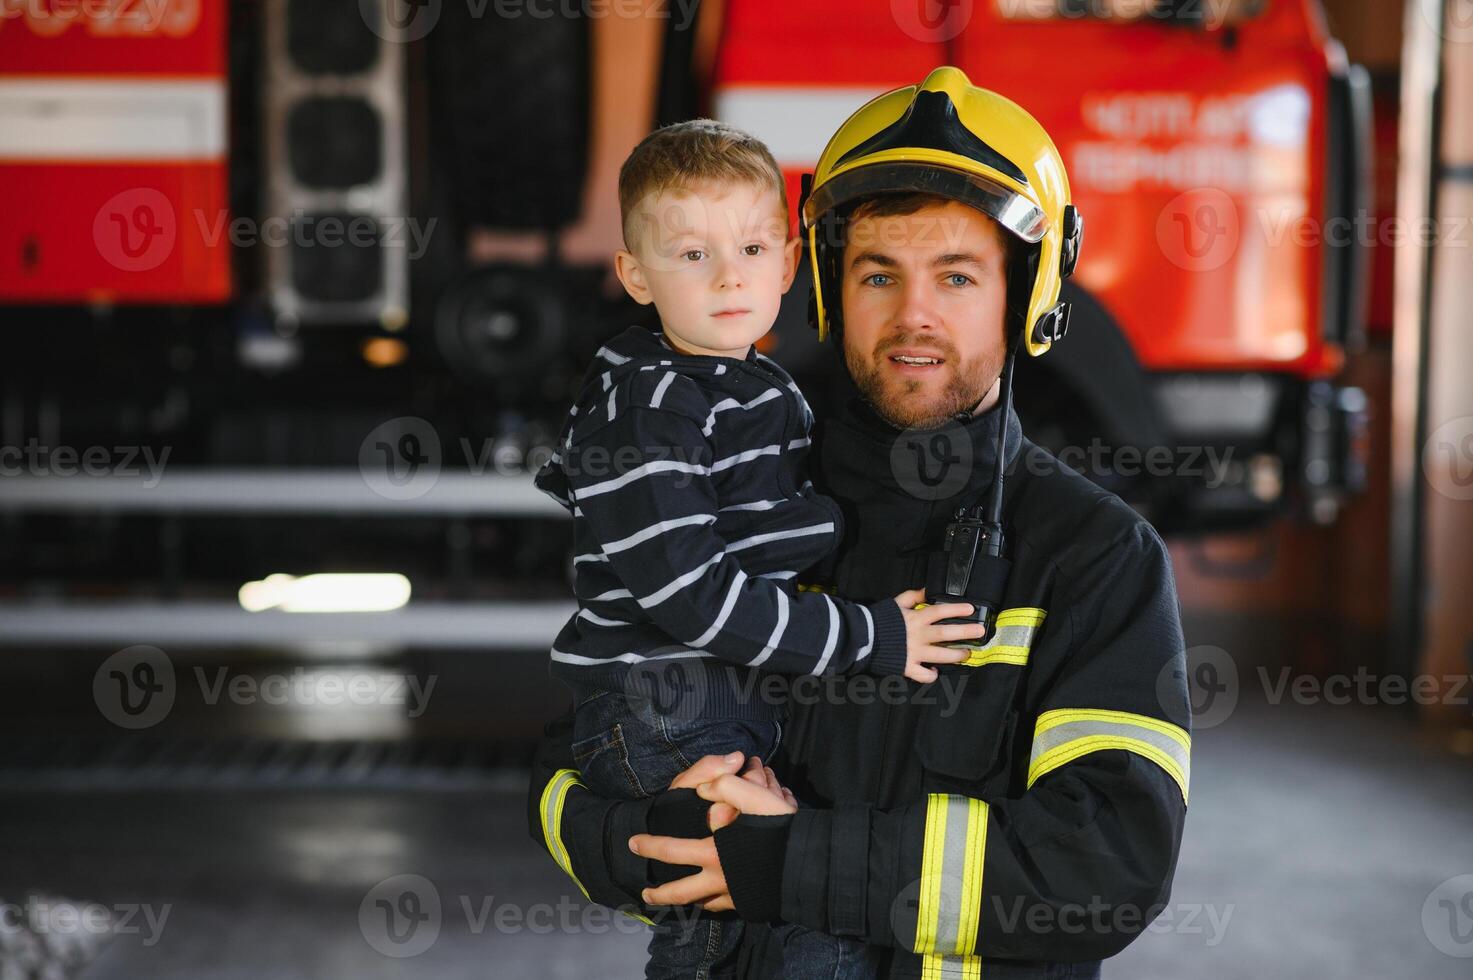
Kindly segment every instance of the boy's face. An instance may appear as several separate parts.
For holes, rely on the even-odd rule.
[[[933,427],[972,407],[989,394],[999,378],[1005,357],[1006,255],[1001,228],[981,212],[955,201],[902,216],[859,218],[850,224],[842,265],[843,346],[847,367],[859,390],[881,415],[898,427]],[[906,355],[933,363],[903,363],[899,358]]]
[[[776,318],[782,295],[790,288],[796,271],[799,241],[788,237],[788,220],[776,190],[748,183],[715,184],[707,182],[687,190],[669,189],[647,198],[629,218],[629,243],[633,249],[616,255],[616,271],[630,296],[642,304],[654,303],[671,344],[685,353],[745,358],[750,345],[768,332]]]

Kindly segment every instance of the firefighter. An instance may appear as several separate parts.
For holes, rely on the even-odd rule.
[[[800,220],[815,278],[810,318],[821,340],[835,338],[837,392],[815,428],[814,482],[845,508],[845,540],[834,559],[804,574],[802,584],[865,602],[924,586],[929,601],[970,597],[991,626],[987,641],[928,685],[905,680],[887,694],[870,679],[837,677],[809,689],[791,683],[782,747],[774,766],[733,774],[742,761],[702,758],[664,794],[632,803],[599,799],[580,785],[567,717],[550,724],[531,777],[530,832],[591,900],[646,918],[698,907],[752,921],[736,970],[750,978],[782,975],[780,933],[761,924],[788,922],[859,941],[875,977],[1092,977],[1158,915],[1168,897],[1187,808],[1190,744],[1184,646],[1169,555],[1155,530],[1119,499],[1064,467],[1024,436],[1010,400],[1012,358],[1042,355],[1066,333],[1068,313],[1058,294],[1077,259],[1083,231],[1061,158],[1046,133],[1026,111],[948,67],[862,106],[832,137],[807,185]]]

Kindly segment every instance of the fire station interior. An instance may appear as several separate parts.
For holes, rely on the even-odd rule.
[[[1473,356],[1473,4],[1466,0],[812,0],[116,0],[0,2],[0,928],[0,979],[641,976],[648,927],[592,904],[528,831],[528,772],[544,727],[572,703],[547,666],[552,637],[573,612],[571,520],[531,482],[598,346],[632,323],[659,325],[614,280],[620,162],[654,126],[710,115],[751,131],[774,149],[796,207],[801,178],[845,116],[872,97],[950,63],[1034,113],[1060,149],[1085,226],[1068,337],[1017,367],[1014,398],[1028,436],[1139,510],[1167,540],[1182,614],[1193,715],[1190,807],[1170,899],[1153,925],[1102,968],[1106,978],[1456,978],[1473,960]],[[822,379],[839,364],[807,325],[811,278],[804,268],[759,350],[789,369],[822,417]]]

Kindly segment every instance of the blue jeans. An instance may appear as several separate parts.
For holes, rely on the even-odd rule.
[[[677,717],[659,713],[649,699],[609,690],[586,696],[575,706],[572,754],[586,786],[600,796],[622,799],[644,798],[664,791],[675,777],[705,755],[738,752],[770,762],[782,741],[781,722]],[[731,913],[711,913],[692,908],[679,908],[657,919],[648,948],[646,978],[734,977],[743,933],[743,922]],[[785,977],[844,980],[874,976],[874,971],[853,972],[863,961],[863,944],[784,924],[773,931],[783,936]]]

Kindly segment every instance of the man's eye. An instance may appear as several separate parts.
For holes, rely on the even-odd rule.
[[[971,284],[973,280],[969,277],[963,274],[957,273],[948,275],[947,280],[950,285],[960,287]]]
[[[693,262],[699,262],[704,256],[704,251],[696,249],[691,249],[682,253],[682,257],[688,261]]]
[[[891,280],[888,275],[880,273],[876,273],[865,277],[862,281],[865,284],[873,286],[884,286]]]
[[[758,244],[750,244],[745,246],[743,250],[746,255],[751,256],[755,256],[760,254],[765,250],[765,246]]]

